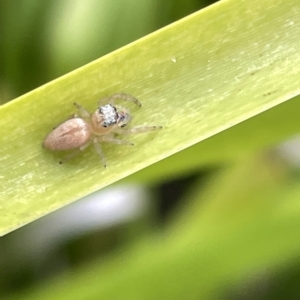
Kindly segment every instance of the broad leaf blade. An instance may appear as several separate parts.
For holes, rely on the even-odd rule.
[[[1,108],[0,113],[1,173],[0,232],[4,234],[72,201],[131,174],[161,159],[171,155],[299,94],[300,65],[299,44],[300,25],[298,0],[286,2],[280,0],[231,1],[221,2],[171,25],[21,97]],[[61,166],[57,164],[59,158],[41,148],[42,140],[50,130],[74,112],[71,104],[75,101],[82,104],[89,110],[95,110],[97,99],[121,91],[130,93],[139,98],[144,106],[141,110],[133,109],[134,124],[164,125],[161,132],[131,137],[136,147],[130,148],[111,146],[104,147],[110,167],[104,171],[95,153],[89,150],[72,162]]]

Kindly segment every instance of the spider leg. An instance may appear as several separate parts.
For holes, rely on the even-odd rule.
[[[129,129],[117,128],[116,128],[112,131],[119,134],[126,134],[139,133],[143,133],[153,131],[154,131],[164,128],[161,126],[146,126],[142,127],[134,127]]]
[[[117,139],[110,136],[102,136],[101,139],[101,141],[105,142],[110,143],[121,145],[128,145],[133,146],[135,145],[131,142],[130,141]]]
[[[59,162],[59,164],[62,164],[68,161],[79,154],[79,153],[87,148],[91,143],[91,141],[89,141],[87,142],[79,148],[75,150],[71,153],[62,158]]]
[[[75,106],[78,110],[80,114],[83,118],[85,118],[89,119],[90,117],[90,113],[87,111],[80,105],[76,103],[74,103]]]
[[[142,105],[138,99],[128,94],[124,93],[117,93],[112,95],[108,98],[105,98],[110,104],[114,105],[115,100],[119,100],[128,101],[132,102],[138,106],[141,107]]]
[[[106,158],[102,150],[98,140],[99,139],[95,138],[93,140],[94,146],[98,154],[101,158],[102,163],[105,169],[107,167],[107,163]]]

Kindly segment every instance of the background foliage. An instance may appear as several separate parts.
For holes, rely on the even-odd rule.
[[[300,269],[299,258],[300,207],[299,172],[295,164],[288,164],[275,146],[289,137],[298,133],[299,99],[295,90],[286,90],[289,101],[214,136],[209,139],[126,178],[112,189],[117,191],[121,184],[126,188],[144,188],[137,196],[130,196],[148,204],[146,210],[125,221],[90,228],[82,219],[93,218],[82,211],[74,215],[75,223],[66,224],[72,217],[66,213],[52,219],[43,218],[0,239],[0,299],[239,299],[298,299],[300,295],[298,286]],[[10,1],[0,1],[0,103],[4,103],[153,31],[210,4],[206,1],[192,0],[160,1],[156,0],[82,1],[78,0],[48,1],[28,0]],[[260,48],[262,65],[266,65],[285,47],[284,58],[270,67],[261,70],[260,80],[279,83],[270,92],[287,82],[293,85],[292,78],[299,76],[299,66],[292,63],[300,58],[290,56],[296,43],[292,30],[299,30],[299,20],[284,20],[287,24],[296,23],[282,35],[274,27],[274,36],[268,36],[270,43],[278,41],[278,48]],[[117,206],[109,214],[113,217],[125,207]],[[277,0],[275,4],[292,6],[295,1],[286,2]],[[267,29],[262,27],[255,35],[263,38]],[[251,61],[244,60],[245,68],[251,68]],[[295,5],[294,13],[300,17],[300,10]],[[243,50],[251,56],[250,45]],[[249,36],[245,31],[244,45]],[[283,9],[278,9],[278,20]]]

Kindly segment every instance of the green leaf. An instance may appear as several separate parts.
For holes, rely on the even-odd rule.
[[[152,165],[147,168],[133,174],[123,181],[144,181],[151,184],[159,182],[194,172],[201,167],[209,167],[224,163],[229,163],[248,156],[252,153],[260,150],[264,148],[274,147],[280,142],[299,133],[299,125],[300,97],[298,96],[241,123],[217,134],[178,153],[158,163]]]
[[[135,42],[31,92],[0,108],[0,158],[1,164],[0,233],[4,234],[85,195],[125,177],[135,172],[281,103],[299,94],[300,65],[299,46],[300,33],[298,0],[285,2],[281,0],[251,1],[230,0],[220,2]],[[57,164],[59,157],[41,148],[41,143],[50,130],[75,112],[72,104],[75,100],[91,111],[95,110],[98,99],[120,91],[132,94],[141,100],[143,107],[139,110],[133,107],[134,124],[164,125],[162,131],[132,137],[135,147],[121,147],[105,145],[104,150],[107,155],[109,168],[104,170],[95,152],[90,149],[71,162],[61,166]]]
[[[265,270],[272,273],[287,266],[291,261],[299,256],[300,246],[298,239],[300,226],[299,212],[300,208],[299,203],[300,191],[299,184],[291,178],[282,165],[261,157],[247,160],[235,167],[221,172],[203,188],[203,184],[196,184],[189,198],[189,206],[179,210],[180,216],[159,238],[152,236],[136,245],[109,258],[103,262],[103,258],[75,271],[56,278],[51,282],[41,284],[39,289],[15,299],[47,300],[58,299],[150,299],[224,299],[235,284],[241,283]]]

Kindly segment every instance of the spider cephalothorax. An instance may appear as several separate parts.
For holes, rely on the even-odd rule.
[[[92,114],[91,121],[91,125],[92,129],[95,134],[100,135],[113,131],[114,128],[120,127],[124,128],[132,119],[130,114],[128,110],[122,107],[116,105],[109,104],[101,106]]]
[[[103,120],[102,121],[101,126],[105,128],[115,125],[122,128],[126,126],[131,120],[132,119],[130,114],[128,110],[122,107],[118,106],[114,106],[111,104],[107,104],[98,108],[99,118]]]
[[[116,107],[110,104],[105,104],[107,105],[101,106],[98,108],[98,112],[103,120],[101,126],[106,128],[107,127],[117,124],[118,118],[118,113]]]

